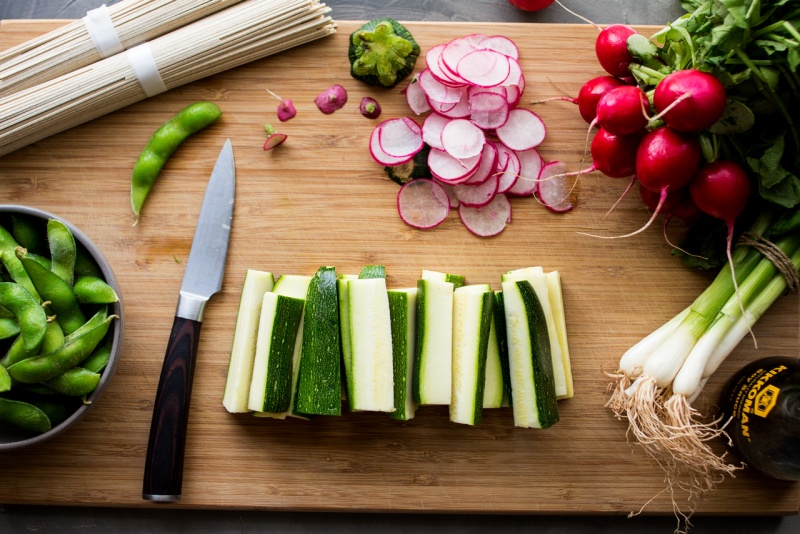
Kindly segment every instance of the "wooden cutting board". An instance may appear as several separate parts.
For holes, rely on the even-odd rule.
[[[513,223],[496,239],[476,239],[461,225],[455,212],[434,231],[416,231],[401,223],[394,208],[397,188],[367,154],[367,141],[374,124],[356,111],[359,100],[369,94],[382,102],[384,119],[409,114],[401,91],[370,88],[348,76],[347,36],[358,24],[341,21],[338,35],[168,92],[0,158],[0,200],[54,211],[82,228],[107,255],[120,281],[126,316],[123,356],[110,388],[89,415],[67,434],[34,448],[4,454],[0,461],[0,502],[96,505],[151,506],[140,498],[143,463],[156,385],[202,196],[216,157],[226,137],[232,140],[236,155],[237,197],[230,252],[223,287],[207,309],[198,355],[188,437],[182,507],[319,510],[564,513],[627,513],[648,504],[645,512],[672,513],[662,474],[626,436],[626,426],[603,407],[608,381],[602,371],[613,369],[623,351],[685,307],[709,283],[708,275],[688,270],[670,255],[659,225],[630,239],[610,241],[578,235],[580,231],[616,236],[640,227],[649,217],[635,193],[605,216],[627,183],[591,173],[578,181],[579,206],[567,215],[551,214],[532,199],[513,199]],[[377,414],[361,413],[313,420],[264,420],[226,413],[221,403],[238,302],[246,268],[310,275],[321,265],[334,265],[343,273],[357,273],[363,264],[385,263],[390,287],[412,286],[423,268],[460,273],[471,283],[489,282],[497,289],[501,272],[539,264],[562,275],[576,396],[560,403],[561,423],[546,431],[515,429],[509,409],[487,411],[481,425],[472,428],[450,423],[445,407],[423,407],[412,422],[399,423]],[[602,73],[593,55],[594,29],[578,25],[409,23],[423,49],[472,32],[501,33],[517,41],[528,86],[523,102],[576,94],[583,81]],[[186,142],[171,158],[144,209],[139,227],[134,227],[128,199],[131,168],[151,133],[182,107],[197,100],[214,100],[223,110],[221,121]],[[699,505],[700,513],[789,514],[798,511],[798,486],[744,471]],[[723,383],[740,365],[759,356],[798,354],[798,298],[785,296],[757,325],[758,350],[746,339],[709,383],[704,401],[713,404]],[[581,167],[586,129],[574,106],[563,101],[535,106],[549,127],[541,152],[547,160],[565,160],[573,171]],[[297,117],[279,127],[290,137],[284,146],[269,153],[262,150],[264,122],[276,124],[276,104],[265,88],[295,101]],[[0,49],[60,26],[65,21],[4,21],[0,27]],[[323,115],[314,107],[313,96],[334,83],[345,85],[351,101],[334,115]],[[682,228],[676,223],[669,233],[677,240]]]

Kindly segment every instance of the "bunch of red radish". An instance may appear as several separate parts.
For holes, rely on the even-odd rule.
[[[593,78],[582,87],[577,98],[572,101],[578,105],[580,114],[591,126],[600,126],[591,143],[592,165],[581,173],[597,170],[612,178],[631,177],[631,185],[638,180],[642,199],[653,211],[653,215],[644,227],[633,234],[646,229],[659,213],[665,214],[668,220],[673,216],[692,222],[702,213],[725,221],[728,227],[728,256],[730,252],[734,221],[746,207],[750,192],[750,183],[747,175],[739,165],[731,161],[720,160],[704,163],[699,135],[720,119],[726,107],[726,92],[721,82],[711,74],[697,70],[679,70],[667,75],[655,86],[651,104],[646,93],[633,83],[629,66],[634,60],[626,45],[627,39],[636,32],[628,26],[616,24],[601,30],[595,45],[598,60],[609,75]]]
[[[458,208],[460,219],[471,232],[479,236],[491,236],[500,233],[511,219],[511,206],[507,196],[536,196],[551,210],[561,212],[571,209],[562,165],[554,161],[546,165],[536,148],[545,139],[545,126],[539,116],[527,109],[517,107],[525,87],[525,80],[518,61],[518,47],[507,37],[472,34],[431,48],[426,55],[426,68],[413,78],[404,92],[410,109],[417,115],[430,112],[420,127],[411,117],[392,118],[375,126],[370,139],[370,150],[373,158],[381,165],[394,166],[408,162],[427,145],[431,148],[427,160],[431,178],[418,178],[403,186],[398,193],[398,211],[403,221],[416,228],[432,228],[445,220],[451,208]]]

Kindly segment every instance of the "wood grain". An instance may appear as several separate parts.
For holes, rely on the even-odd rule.
[[[380,100],[385,118],[408,114],[400,89],[388,91],[367,87],[349,77],[345,48],[353,23],[343,21],[334,37],[179,88],[35,144],[0,159],[0,189],[4,201],[31,205],[58,213],[83,229],[108,257],[121,284],[126,316],[125,350],[112,384],[96,408],[69,433],[35,448],[10,454],[0,462],[0,502],[153,507],[141,498],[143,466],[155,391],[203,192],[220,146],[230,137],[236,154],[237,196],[228,265],[222,291],[209,304],[199,345],[187,439],[181,507],[297,510],[406,511],[560,513],[629,513],[650,501],[645,512],[672,513],[659,470],[625,436],[625,426],[603,407],[608,382],[602,371],[613,369],[622,351],[689,304],[708,282],[708,275],[689,271],[671,256],[658,228],[626,241],[606,241],[578,235],[578,230],[613,235],[639,227],[648,216],[635,194],[605,217],[626,183],[591,174],[578,181],[579,207],[565,216],[549,213],[532,199],[514,199],[513,223],[496,239],[478,239],[464,229],[454,212],[442,226],[422,233],[405,226],[395,215],[396,188],[369,156],[365,145],[374,123],[357,114],[357,102],[368,94]],[[377,414],[362,413],[302,420],[273,421],[226,413],[221,402],[238,301],[246,268],[310,275],[321,265],[335,265],[342,273],[355,273],[366,263],[385,263],[390,287],[412,286],[423,268],[461,273],[472,283],[488,282],[499,288],[499,275],[506,270],[538,264],[562,272],[576,396],[560,403],[561,422],[547,431],[514,429],[509,410],[488,411],[477,428],[449,423],[446,407],[424,407],[413,421],[399,423]],[[472,32],[503,33],[518,42],[528,86],[525,102],[574,93],[587,78],[601,73],[592,53],[594,31],[586,26],[409,23],[423,48]],[[182,107],[196,100],[214,100],[224,111],[219,122],[185,143],[170,159],[135,228],[128,201],[131,167],[152,132]],[[700,505],[699,512],[719,514],[790,514],[798,511],[798,486],[743,471]],[[774,354],[798,355],[798,297],[785,297],[757,324],[758,350],[746,339],[710,382],[703,402],[713,404],[725,379],[748,360]],[[572,104],[553,102],[535,107],[550,128],[541,154],[580,168],[586,127]],[[295,102],[298,117],[280,126],[290,139],[271,153],[262,151],[264,121],[279,124],[267,88]],[[59,22],[4,22],[0,27],[0,47],[6,47],[58,26]],[[312,97],[336,82],[349,90],[350,103],[332,116],[320,114]]]

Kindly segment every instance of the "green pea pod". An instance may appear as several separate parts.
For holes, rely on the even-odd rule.
[[[110,360],[111,350],[111,343],[106,343],[106,344],[98,348],[85,360],[79,366],[96,373],[101,373],[105,368]]]
[[[49,219],[47,225],[47,238],[50,252],[51,264],[50,269],[67,283],[72,286],[74,278],[74,271],[76,259],[76,243],[73,234],[64,223],[55,219]]]
[[[105,306],[99,310],[87,321],[79,328],[65,337],[63,342],[67,343],[93,329],[104,322],[108,316],[108,308]]]
[[[6,268],[12,280],[21,285],[31,293],[36,300],[41,300],[27,273],[16,255],[16,250],[19,246],[10,233],[4,227],[0,225],[0,259]]]
[[[11,311],[4,307],[4,306],[0,305],[0,318],[15,318],[15,316]]]
[[[118,316],[112,315],[99,325],[81,336],[71,340],[54,352],[26,359],[8,367],[8,371],[12,378],[22,383],[31,383],[44,382],[61,374],[77,365],[88,357],[103,339],[107,332],[111,323]]]
[[[45,333],[40,350],[41,354],[47,354],[56,350],[62,346],[65,342],[65,337],[62,329],[57,321],[49,321]]]
[[[51,427],[51,423],[48,417],[44,411],[29,403],[20,401],[12,400],[0,397],[0,421],[6,422],[26,430],[36,433],[42,433],[48,431]]]
[[[32,253],[40,254],[45,254],[48,248],[45,238],[45,232],[41,219],[21,214],[16,214],[11,216],[11,232],[18,245],[22,246]]]
[[[12,380],[4,366],[0,366],[0,393],[5,392],[10,390],[12,386]]]
[[[45,311],[35,298],[25,288],[18,284],[7,282],[0,282],[0,303],[16,316],[26,348],[31,349],[40,345],[44,336],[47,324],[47,317]]]
[[[110,285],[100,278],[91,276],[84,276],[77,279],[73,287],[73,290],[79,302],[83,304],[109,304],[117,302],[119,300],[118,296],[114,290]]]
[[[56,318],[65,334],[69,334],[84,324],[86,320],[71,286],[55,273],[46,269],[33,259],[29,257],[24,249],[18,248],[17,254],[39,294],[44,300],[49,302],[50,309],[56,314]]]
[[[79,245],[76,252],[75,271],[75,277],[88,276],[94,276],[99,278],[103,278],[103,273],[95,261],[87,251]]]
[[[7,368],[18,362],[39,354],[40,350],[40,345],[31,349],[26,349],[22,336],[18,336],[16,340],[11,345],[5,355],[0,360],[0,365]]]
[[[35,260],[45,268],[51,270],[52,266],[52,262],[50,258],[41,255],[28,252],[29,257]]]
[[[140,211],[150,191],[167,160],[183,141],[191,135],[215,122],[221,115],[221,110],[215,104],[208,102],[197,102],[186,107],[159,128],[153,135],[140,155],[134,167],[131,182],[131,203],[137,224]]]
[[[20,333],[20,327],[18,322],[16,318],[0,318],[0,339],[7,339],[17,335]]]
[[[75,367],[45,382],[45,384],[59,393],[67,396],[82,397],[87,395],[93,391],[99,383],[101,375],[97,373],[81,367]]]

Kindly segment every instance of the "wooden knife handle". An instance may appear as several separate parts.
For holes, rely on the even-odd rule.
[[[201,322],[183,318],[176,317],[173,324],[159,381],[153,412],[146,457],[143,484],[143,499],[155,501],[175,501],[180,500],[186,437],[193,375]]]

